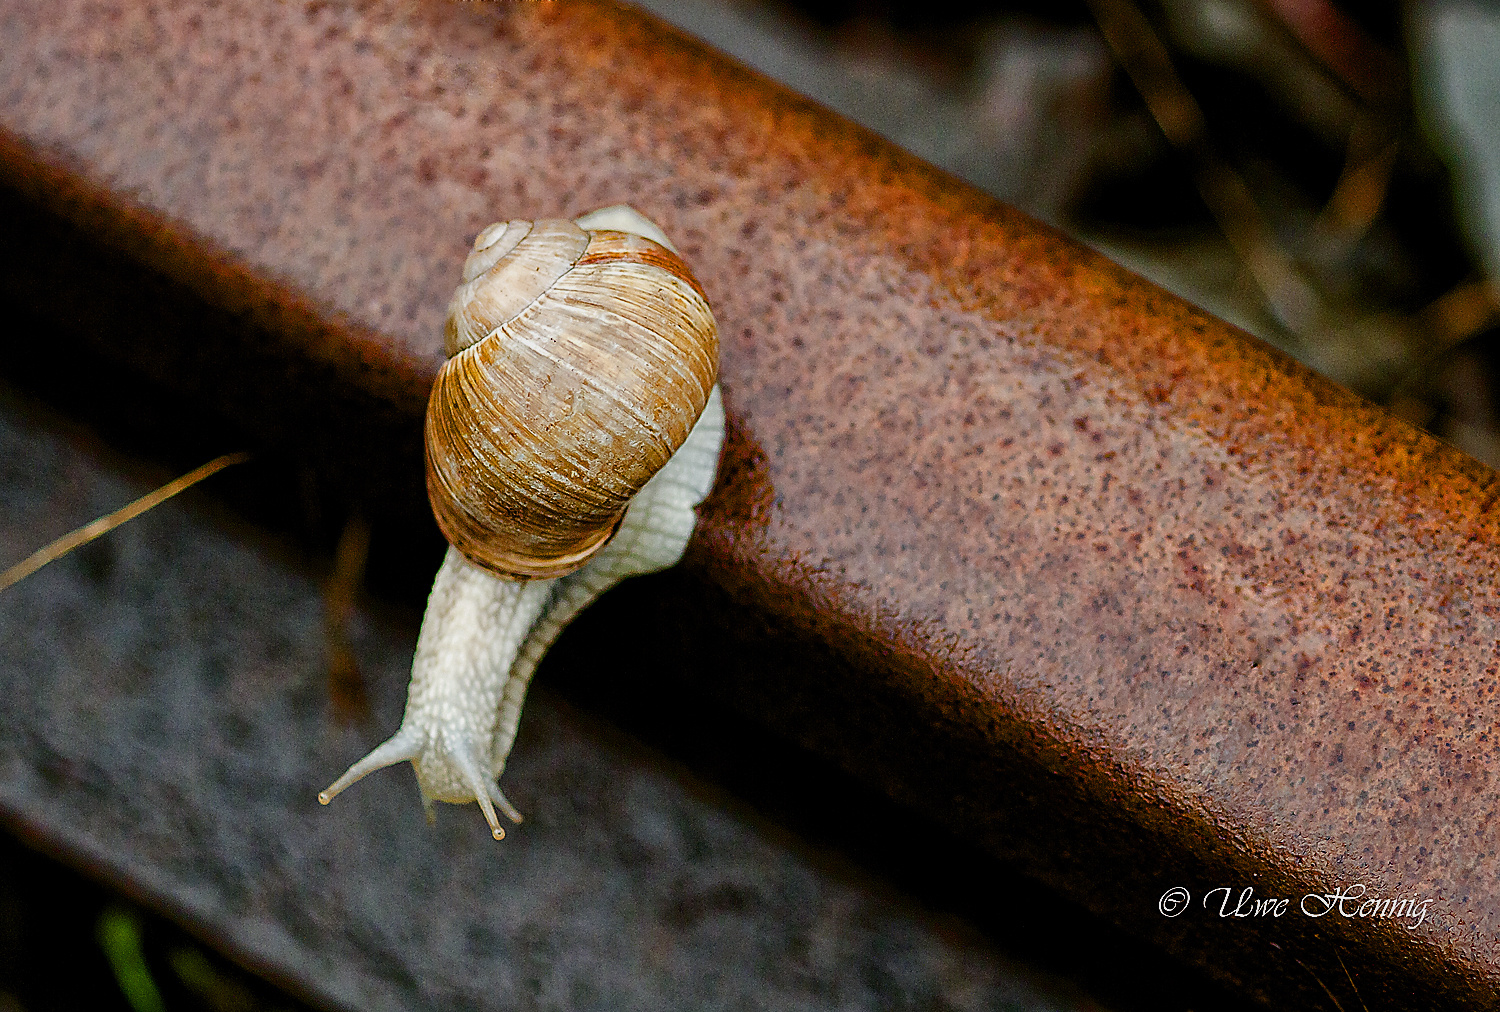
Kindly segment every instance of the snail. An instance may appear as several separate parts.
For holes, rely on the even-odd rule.
[[[598,596],[624,578],[669,567],[681,558],[716,471],[725,420],[718,387],[718,332],[705,295],[659,226],[624,204],[574,219],[499,222],[478,234],[449,307],[444,332],[447,359],[434,383],[425,423],[427,487],[435,517],[450,545],[436,576],[418,638],[405,713],[399,729],[318,796],[323,804],[371,771],[410,760],[430,821],[433,802],[478,803],[495,839],[505,837],[495,809],[519,823],[521,815],[498,788],[533,671],[565,625]]]

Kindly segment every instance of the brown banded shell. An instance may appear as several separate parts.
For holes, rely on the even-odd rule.
[[[707,299],[678,255],[639,234],[605,230],[587,232],[568,220],[492,224],[476,240],[444,326],[448,359],[440,371],[430,396],[425,429],[428,493],[437,521],[447,539],[473,563],[498,575],[518,579],[559,577],[580,567],[613,536],[631,499],[685,441],[717,378],[718,335]]]

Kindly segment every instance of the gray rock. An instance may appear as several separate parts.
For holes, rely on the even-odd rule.
[[[351,639],[370,689],[374,723],[362,729],[338,722],[327,699],[322,599],[318,580],[272,537],[227,520],[199,488],[46,568],[0,595],[0,815],[95,875],[117,883],[250,965],[264,968],[316,1002],[352,1009],[1026,1009],[1096,1008],[1075,987],[1016,963],[973,928],[930,911],[823,848],[811,846],[637,741],[539,690],[529,704],[505,787],[529,818],[497,845],[474,808],[439,807],[435,826],[424,823],[412,775],[405,769],[376,774],[322,810],[315,793],[399,720],[417,615],[365,607],[353,618]],[[0,565],[141,494],[161,477],[106,454],[9,397],[0,399]]]

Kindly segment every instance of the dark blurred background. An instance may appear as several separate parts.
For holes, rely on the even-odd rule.
[[[1470,3],[1335,3],[1328,0],[1091,0],[1085,3],[886,2],[882,0],[737,1],[643,0],[643,6],[737,58],[1088,244],[1494,466],[1500,463],[1495,390],[1500,272],[1500,7]]]
[[[878,2],[874,0],[640,0],[642,6],[736,58],[1077,238],[1494,466],[1500,460],[1500,42],[1500,8],[1466,4],[1331,3],[1326,0],[1093,0],[1087,3]],[[216,1009],[292,1008],[296,1004],[117,895],[0,835],[0,1012],[53,1008]]]

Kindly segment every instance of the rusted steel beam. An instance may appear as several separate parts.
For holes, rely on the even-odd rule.
[[[6,0],[0,74],[4,177],[11,189],[126,266],[71,282],[39,255],[36,275],[78,295],[58,319],[89,351],[209,402],[272,448],[291,445],[374,513],[423,526],[416,436],[426,390],[440,360],[440,316],[469,238],[494,217],[558,215],[627,200],[664,225],[698,273],[723,329],[723,383],[732,426],[722,473],[686,562],[700,587],[668,603],[684,639],[669,665],[687,685],[714,691],[1124,924],[1281,1007],[1333,1007],[1321,985],[1353,980],[1369,1008],[1492,1009],[1500,997],[1496,682],[1496,474],[1232,329],[853,126],[627,9],[589,4],[328,5],[69,3],[40,6]],[[142,300],[119,276],[143,268],[198,309],[161,309],[157,327],[103,325],[85,299]],[[1216,886],[1291,901],[1280,917],[1221,917]],[[1319,918],[1302,911],[1303,896],[1363,886],[1363,897]],[[1364,907],[1366,899],[1425,902],[1425,920]],[[1175,919],[1158,913],[1158,898],[1180,884],[1193,900]]]

